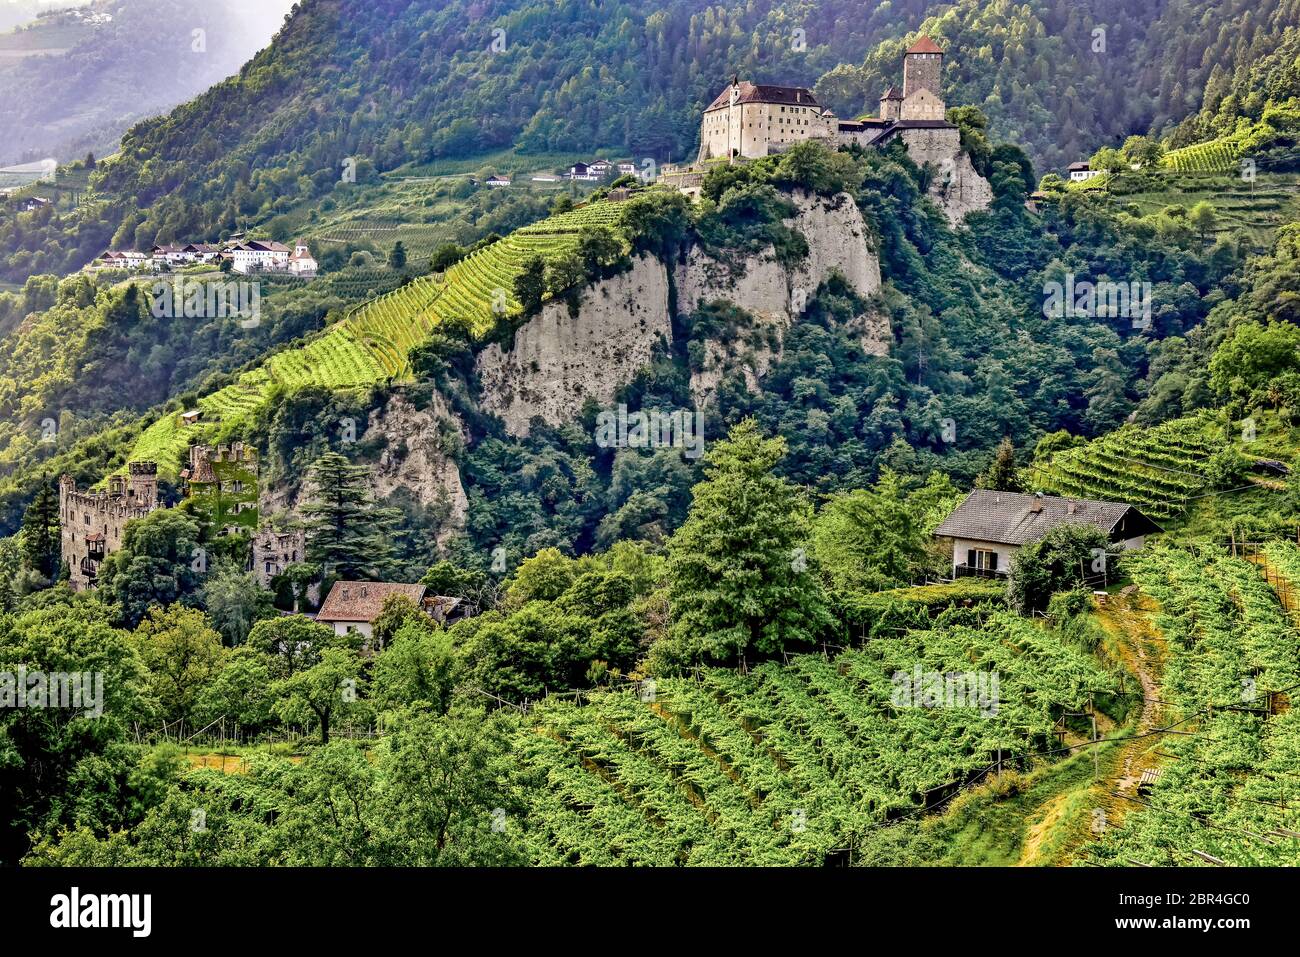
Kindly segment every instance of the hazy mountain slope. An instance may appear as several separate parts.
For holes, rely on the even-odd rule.
[[[178,0],[103,0],[75,12],[45,17],[0,47],[28,41],[28,48],[58,51],[46,55],[0,56],[0,163],[49,156],[65,161],[91,150],[101,154],[113,151],[121,134],[133,123],[184,102],[234,72],[258,49],[265,47],[291,5],[291,0],[215,0],[198,6]],[[89,13],[111,20],[86,23],[83,18]]]

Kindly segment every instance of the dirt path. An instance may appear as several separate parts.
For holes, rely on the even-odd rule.
[[[1107,812],[1107,825],[1115,825],[1135,805],[1112,795],[1117,794],[1135,798],[1142,773],[1160,763],[1153,753],[1156,739],[1140,737],[1160,726],[1164,715],[1160,700],[1160,681],[1164,668],[1165,646],[1163,638],[1152,623],[1150,613],[1156,610],[1156,603],[1138,593],[1125,597],[1113,596],[1097,610],[1098,620],[1111,636],[1127,670],[1137,676],[1142,692],[1141,709],[1134,730],[1134,740],[1123,745],[1123,756],[1113,777],[1099,781],[1097,785],[1098,797]]]
[[[1135,805],[1114,794],[1136,797],[1142,772],[1157,765],[1155,738],[1136,738],[1117,746],[1122,749],[1119,755],[1110,755],[1096,783],[1086,780],[1053,796],[1034,811],[1025,832],[1018,866],[1067,863],[1076,848],[1096,837],[1095,808],[1104,809],[1103,826],[1116,826]],[[1165,647],[1163,639],[1151,622],[1150,613],[1156,609],[1155,603],[1138,594],[1124,597],[1113,595],[1096,610],[1097,619],[1110,637],[1109,647],[1120,659],[1126,671],[1138,679],[1142,695],[1137,721],[1126,723],[1136,737],[1159,727],[1163,716],[1160,703],[1160,679],[1163,674]],[[1102,735],[1113,738],[1118,729],[1108,728]]]

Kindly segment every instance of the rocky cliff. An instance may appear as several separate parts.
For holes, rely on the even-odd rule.
[[[657,338],[671,341],[672,334],[667,270],[650,256],[636,258],[630,270],[585,289],[575,316],[565,300],[544,304],[541,312],[518,329],[509,348],[492,343],[478,357],[476,370],[482,387],[481,408],[501,417],[511,435],[526,435],[534,415],[554,425],[572,419],[587,397],[609,403],[616,389],[630,380],[636,371],[648,363]]]
[[[668,268],[653,258],[640,257],[629,271],[595,284],[583,293],[575,316],[564,302],[550,303],[517,330],[511,346],[488,345],[476,360],[483,409],[499,415],[512,435],[526,435],[534,415],[553,425],[570,420],[588,397],[604,404],[649,361],[656,341],[672,342]],[[879,261],[872,236],[852,198],[845,194],[830,198],[797,192],[792,198],[797,210],[785,223],[805,236],[809,255],[791,268],[780,262],[770,248],[734,261],[724,261],[695,244],[672,270],[679,312],[688,313],[711,301],[724,300],[752,315],[753,328],[739,332],[729,345],[707,344],[702,368],[692,375],[692,391],[697,402],[706,403],[724,374],[740,366],[752,388],[780,351],[781,334],[797,318],[822,282],[837,272],[865,299],[877,291],[881,282]]]

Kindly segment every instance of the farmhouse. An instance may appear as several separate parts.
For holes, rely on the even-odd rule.
[[[288,262],[291,252],[289,248],[282,243],[266,240],[251,240],[237,243],[227,248],[223,255],[231,260],[233,271],[242,274],[263,271],[285,271],[288,267]]]
[[[989,577],[1009,574],[1013,557],[1020,547],[1039,539],[1051,529],[1062,524],[1091,525],[1104,531],[1111,542],[1127,551],[1142,547],[1146,536],[1163,530],[1130,504],[978,489],[971,492],[934,532],[935,538],[952,540],[952,569],[954,577],[973,576]]]
[[[297,240],[295,244],[293,253],[288,259],[288,269],[291,274],[308,278],[315,276],[318,268],[317,262],[312,255],[308,246],[303,240]]]
[[[486,178],[485,182],[488,187],[495,188],[510,187],[511,181],[508,177],[497,175]]]
[[[332,628],[339,637],[354,632],[363,636],[368,644],[373,634],[374,623],[380,614],[385,600],[393,594],[405,595],[421,610],[439,623],[448,624],[467,616],[470,610],[461,599],[442,596],[426,596],[426,586],[418,584],[371,582],[339,581],[334,584],[316,616],[317,622]]]
[[[1092,170],[1088,162],[1077,162],[1069,165],[1067,170],[1070,181],[1075,182],[1083,182],[1102,174],[1102,170]]]

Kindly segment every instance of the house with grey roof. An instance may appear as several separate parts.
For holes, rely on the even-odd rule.
[[[1101,529],[1112,543],[1122,550],[1133,550],[1143,546],[1146,536],[1163,530],[1131,504],[991,490],[975,489],[934,532],[935,538],[952,540],[952,577],[974,576],[989,577],[1009,574],[1014,554],[1023,546],[1041,538],[1051,529],[1063,524],[1090,525]]]

